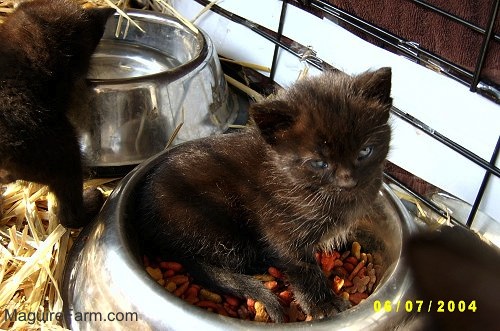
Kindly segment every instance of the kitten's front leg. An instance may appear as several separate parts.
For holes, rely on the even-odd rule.
[[[332,316],[351,307],[350,303],[333,292],[331,284],[326,277],[317,263],[313,262],[299,262],[295,265],[286,267],[286,273],[289,281],[293,289],[296,300],[306,314],[310,315],[315,319],[319,319]]]

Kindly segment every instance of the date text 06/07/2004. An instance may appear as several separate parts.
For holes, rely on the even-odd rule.
[[[442,300],[438,300],[437,302],[421,300],[414,300],[398,301],[394,302],[387,300],[383,302],[379,300],[375,300],[373,305],[374,311],[377,312],[381,311],[390,312],[409,312],[407,313],[416,312],[418,313],[423,312],[431,312],[435,311],[439,313],[454,312],[476,312],[478,308],[475,300],[468,302],[462,300],[458,301],[450,300],[446,301]]]

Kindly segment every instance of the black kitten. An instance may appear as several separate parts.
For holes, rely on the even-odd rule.
[[[76,81],[84,78],[88,69],[90,58],[103,34],[105,23],[114,10],[110,9],[99,9],[83,10],[73,0],[37,0],[23,3],[0,25],[0,38],[2,44],[0,54],[0,182],[5,183],[20,179],[47,184],[58,200],[58,215],[62,224],[67,227],[78,227],[84,225],[97,210],[89,210],[97,198],[96,191],[90,191],[84,202],[82,191],[83,183],[82,165],[77,133],[66,117],[70,94]]]
[[[264,271],[272,264],[285,273],[303,310],[315,318],[331,316],[349,307],[349,303],[334,294],[329,283],[314,258],[317,249],[330,249],[343,242],[360,218],[370,214],[382,182],[382,169],[388,152],[391,132],[388,121],[392,100],[390,96],[391,80],[390,67],[353,77],[339,72],[328,72],[319,77],[300,80],[289,89],[251,107],[251,113],[256,125],[241,132],[208,138],[182,144],[165,154],[163,162],[150,173],[139,194],[139,213],[134,217],[145,242],[165,257],[179,259],[196,279],[209,288],[243,297],[251,297],[264,303],[271,318],[278,322],[283,321],[282,309],[276,296],[250,275]]]

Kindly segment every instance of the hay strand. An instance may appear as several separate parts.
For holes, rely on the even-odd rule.
[[[220,61],[224,62],[237,64],[241,66],[249,68],[254,70],[266,72],[270,72],[272,70],[269,67],[252,63],[243,61],[238,61],[222,57],[220,57]]]
[[[194,23],[203,15],[210,10],[213,6],[219,2],[219,0],[216,0],[211,2],[202,9],[191,21],[193,23]]]
[[[63,270],[68,252],[77,233],[72,233],[59,224],[55,212],[57,205],[55,199],[46,186],[22,181],[18,181],[7,185],[0,186],[0,211],[1,217],[0,226],[0,329],[21,329],[25,330],[40,329],[62,329],[61,320],[53,319],[30,321],[25,319],[9,320],[7,313],[12,317],[13,312],[28,314],[46,314],[62,312],[63,302],[59,286],[63,276]]]
[[[162,9],[162,11],[166,11],[177,18],[191,30],[196,34],[200,33],[199,32],[198,28],[192,23],[188,20],[173,7],[170,4],[163,0],[155,0],[156,3],[159,4]]]
[[[225,74],[225,78],[227,82],[236,88],[242,91],[257,102],[262,101],[265,99],[262,95],[257,92],[244,84],[229,76]]]

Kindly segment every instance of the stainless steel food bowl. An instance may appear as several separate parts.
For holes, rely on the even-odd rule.
[[[176,128],[183,124],[173,144],[222,132],[236,119],[239,107],[234,95],[229,93],[214,46],[209,37],[202,31],[194,32],[174,17],[151,11],[131,10],[126,13],[143,31],[116,14],[109,19],[103,37],[92,58],[87,81],[87,92],[76,96],[71,112],[71,118],[79,130],[82,149],[88,165],[94,168],[107,167],[134,166],[163,150]]]
[[[345,328],[352,330],[378,329],[383,330],[405,317],[404,309],[399,314],[384,308],[375,310],[374,304],[378,299],[383,308],[386,301],[395,303],[408,299],[411,277],[401,256],[403,240],[414,230],[413,221],[398,199],[385,184],[379,195],[388,217],[378,223],[363,222],[355,236],[365,251],[379,255],[383,264],[376,289],[367,299],[356,306],[330,319],[278,325],[244,321],[211,313],[187,303],[169,293],[146,273],[142,264],[141,250],[132,223],[136,188],[148,171],[166,157],[166,151],[141,164],[124,178],[112,193],[94,223],[83,230],[72,249],[65,271],[63,289],[64,311],[68,327],[78,330],[135,329],[146,330],[255,330],[259,329],[286,330],[339,330]],[[105,320],[108,313],[136,313],[137,320],[119,321]],[[103,320],[92,319],[80,320],[74,317],[83,312],[99,312]]]

